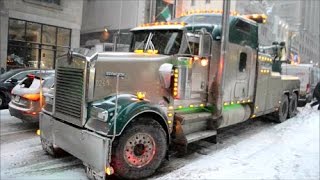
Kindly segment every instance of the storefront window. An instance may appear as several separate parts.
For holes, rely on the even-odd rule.
[[[57,48],[57,57],[61,56],[67,53],[69,49],[70,48],[58,47]]]
[[[66,53],[70,49],[71,30],[69,29],[46,25],[34,22],[30,22],[21,20],[13,19],[9,19],[8,48],[7,65],[7,69],[33,67],[37,68],[50,69],[54,68],[55,62],[56,57]]]
[[[9,37],[7,37],[11,40],[13,40],[24,41],[25,39],[25,21],[17,20],[10,19],[9,22]]]
[[[70,40],[70,38],[71,30],[68,29],[58,28],[57,39],[57,45],[60,46],[69,46]]]
[[[27,27],[26,32],[27,30],[26,37],[26,41],[40,43],[41,31],[41,25],[37,23],[27,22]]]
[[[42,39],[42,43],[45,44],[55,45],[56,43],[56,27],[44,25],[43,26]]]
[[[39,63],[40,57],[39,58],[40,50],[39,45],[37,45],[31,44],[33,45],[29,45],[26,52],[26,56],[27,66],[30,67],[37,68]]]
[[[46,68],[50,67],[53,68],[54,62],[53,63],[54,55],[54,51],[52,46],[42,46],[41,57],[41,68],[44,69],[42,68]]]

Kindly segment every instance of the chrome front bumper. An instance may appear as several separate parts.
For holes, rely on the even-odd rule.
[[[61,122],[57,120],[51,116],[41,112],[40,115],[40,122],[39,124],[41,132],[41,137],[53,144],[61,148],[79,159],[83,161],[83,163],[95,172],[99,176],[105,176],[105,169],[108,165],[108,154],[110,139],[84,129],[77,128]]]

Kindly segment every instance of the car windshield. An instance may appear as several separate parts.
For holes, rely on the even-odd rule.
[[[159,55],[160,54],[171,55],[180,53],[179,52],[182,41],[182,38],[183,32],[179,30],[155,30],[151,31],[149,30],[147,31],[134,31],[133,34],[133,40],[131,46],[130,51],[133,52],[136,50],[157,50]]]

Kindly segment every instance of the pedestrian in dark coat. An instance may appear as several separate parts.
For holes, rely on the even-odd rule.
[[[312,107],[316,105],[318,105],[318,110],[320,110],[320,81],[319,81],[316,86],[314,90],[314,97],[318,100],[312,103],[311,104],[310,106]]]

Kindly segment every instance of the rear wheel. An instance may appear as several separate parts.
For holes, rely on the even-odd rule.
[[[165,156],[167,148],[166,134],[164,130],[158,122],[151,118],[140,118],[135,122],[128,126],[121,136],[115,140],[113,144],[112,155],[112,160],[111,164],[115,170],[115,175],[123,178],[134,179],[138,179],[146,177],[152,175],[158,167],[159,167]]]
[[[295,116],[296,116],[297,112],[297,108],[298,100],[296,93],[294,93],[293,92],[292,97],[289,104],[289,111],[288,115],[289,113],[289,118],[291,118]]]
[[[283,122],[287,119],[289,110],[289,103],[288,96],[284,94],[283,94],[281,99],[281,103],[279,108],[277,112],[275,112],[275,117],[274,121],[278,123],[282,123]]]

